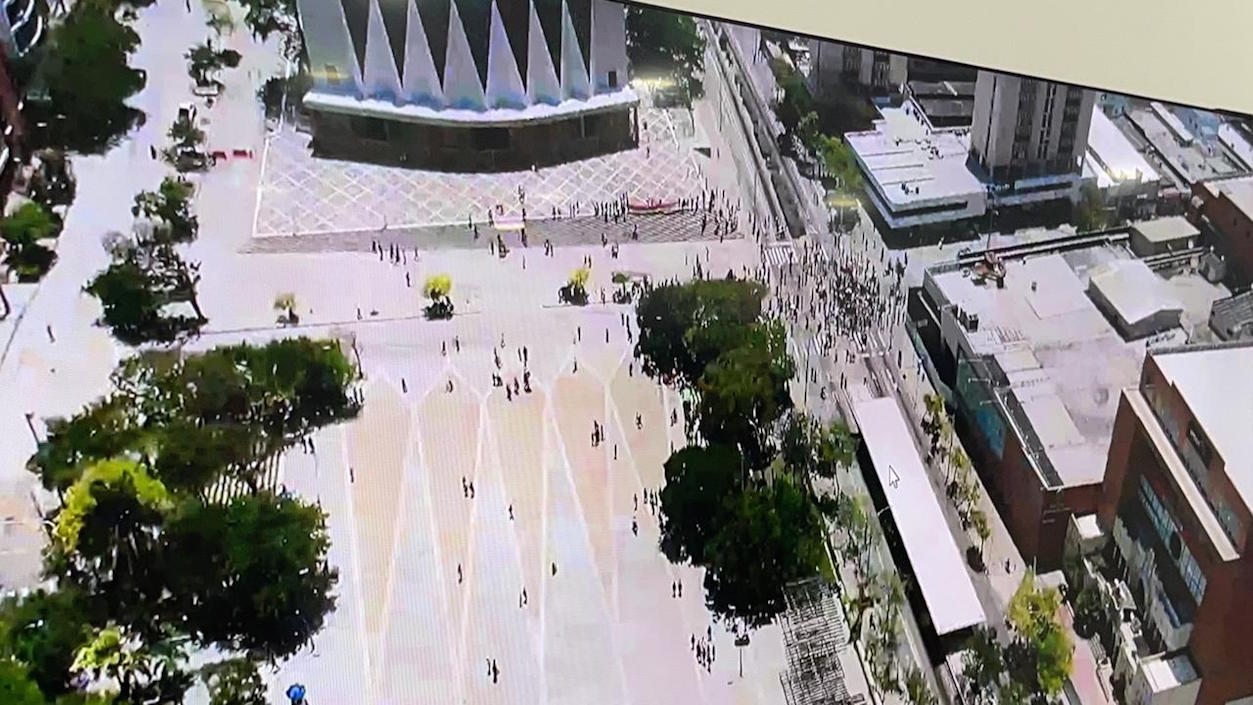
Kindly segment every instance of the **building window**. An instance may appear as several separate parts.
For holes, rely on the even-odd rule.
[[[1189,422],[1187,429],[1187,438],[1189,443],[1195,450],[1207,469],[1212,459],[1212,451],[1210,445],[1195,420]]]
[[[608,73],[608,84],[611,89],[615,89],[618,88],[618,74],[616,70],[610,70]]]
[[[1175,564],[1188,589],[1199,605],[1201,601],[1207,584],[1199,566],[1183,541],[1177,525],[1162,502],[1145,477],[1141,476],[1139,492],[1141,502],[1161,540],[1166,547],[1170,558]]]

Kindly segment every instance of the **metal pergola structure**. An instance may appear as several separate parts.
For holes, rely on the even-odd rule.
[[[788,705],[848,705],[862,701],[864,697],[851,698],[848,692],[839,656],[848,645],[848,636],[834,584],[819,576],[791,583],[785,587],[786,609],[781,619],[786,655],[786,669],[780,678]]]

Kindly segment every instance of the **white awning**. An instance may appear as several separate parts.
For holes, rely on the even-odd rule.
[[[859,403],[854,409],[856,420],[887,502],[937,634],[941,636],[986,622],[986,616],[974,588],[963,557],[949,529],[916,448],[905,419],[894,397],[885,397]]]

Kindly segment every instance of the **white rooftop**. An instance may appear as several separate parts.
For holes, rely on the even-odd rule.
[[[1199,236],[1200,231],[1183,216],[1176,215],[1132,223],[1132,228],[1147,240],[1156,243],[1162,243]]]
[[[1196,680],[1199,676],[1189,657],[1184,652],[1173,656],[1151,659],[1142,662],[1144,674],[1153,693],[1160,693]]]
[[[1021,406],[1027,424],[1039,440],[1045,460],[1035,459],[1046,482],[1069,486],[1101,482],[1121,389],[1137,385],[1144,354],[1144,343],[1126,342],[1086,294],[1086,284],[1066,257],[1094,259],[1079,265],[1085,271],[1105,262],[1128,257],[1126,251],[1104,246],[1065,255],[1053,253],[1006,261],[1004,289],[990,282],[978,284],[965,268],[931,272],[930,276],[945,300],[980,318],[978,331],[963,331],[964,347],[976,356],[992,355],[1006,375],[1013,398]],[[1055,471],[1056,478],[1048,476],[1048,467]]]
[[[1183,311],[1183,305],[1169,294],[1166,283],[1151,270],[1141,259],[1123,259],[1100,265],[1091,274],[1090,283],[1109,303],[1120,318],[1127,323],[1133,325],[1145,320],[1163,311]]]
[[[1154,358],[1164,377],[1175,386],[1217,452],[1224,460],[1228,477],[1248,506],[1253,507],[1253,344],[1207,349],[1187,349],[1156,354]]]
[[[854,413],[905,549],[937,634],[941,636],[985,622],[986,617],[966,567],[965,561],[947,525],[903,415],[895,399],[890,396],[858,403]]]
[[[1085,160],[1085,163],[1092,163],[1101,187],[1107,187],[1113,183],[1125,181],[1159,181],[1159,175],[1131,142],[1099,106],[1094,106],[1088,140],[1088,150],[1093,160]]]
[[[1244,169],[1253,170],[1253,144],[1230,123],[1224,121],[1219,127],[1217,132],[1220,143],[1227,147],[1239,160]]]
[[[870,179],[877,183],[885,197],[894,208],[966,196],[983,195],[985,187],[966,165],[969,152],[969,134],[949,131],[930,132],[921,121],[902,110],[885,107],[881,109],[882,119],[876,121],[874,130],[847,133],[844,138],[861,162]]]
[[[1253,218],[1253,175],[1223,179],[1206,182],[1205,186],[1210,192],[1223,194],[1244,213],[1246,217]]]

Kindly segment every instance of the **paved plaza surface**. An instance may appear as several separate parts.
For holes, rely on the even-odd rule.
[[[273,237],[466,224],[467,219],[487,223],[489,210],[500,220],[520,220],[524,206],[528,220],[546,219],[579,203],[581,215],[590,215],[592,203],[618,200],[625,193],[632,202],[669,201],[697,195],[705,185],[691,142],[690,117],[685,113],[648,107],[646,93],[640,108],[640,146],[635,149],[531,171],[484,174],[451,174],[313,157],[309,135],[287,124],[270,136],[261,155],[263,166],[254,230],[256,237]]]
[[[594,305],[585,310],[551,308],[521,316],[466,315],[446,324],[415,321],[365,329],[356,337],[365,372],[366,407],[358,421],[319,434],[316,455],[290,454],[284,462],[284,483],[293,491],[318,499],[331,516],[332,562],[341,570],[341,602],[314,646],[285,665],[277,684],[300,678],[322,702],[415,703],[780,703],[783,647],[777,627],[760,630],[745,653],[745,679],[740,679],[733,640],[706,612],[698,570],[671,565],[659,551],[657,519],[643,502],[643,490],[661,487],[663,462],[682,433],[668,422],[676,397],[638,373],[620,317],[627,307]],[[690,649],[690,637],[712,627],[718,656],[711,674],[699,668]],[[532,392],[508,399],[504,389],[491,386],[497,354],[506,384],[530,370]],[[593,420],[605,425],[606,438],[597,448],[591,442]],[[489,676],[487,661],[494,658],[501,674],[495,684]],[[684,585],[681,599],[671,594],[675,582]],[[467,497],[463,481],[473,485],[473,498]]]

